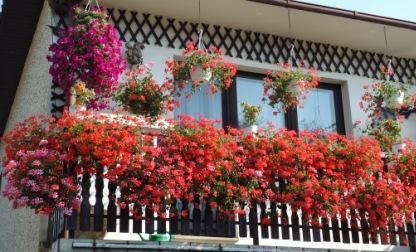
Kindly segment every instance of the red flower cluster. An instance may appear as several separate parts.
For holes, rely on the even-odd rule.
[[[312,69],[306,71],[303,67],[295,69],[289,64],[279,64],[278,66],[284,69],[281,71],[266,72],[266,76],[264,79],[264,100],[268,100],[269,105],[274,108],[276,113],[285,112],[298,106],[301,105],[301,99],[305,100],[310,89],[318,86],[320,78],[316,75],[316,71]]]
[[[227,89],[231,86],[233,77],[236,75],[237,71],[236,65],[225,61],[222,56],[222,52],[217,48],[213,47],[208,50],[204,49],[198,49],[192,41],[187,43],[187,44],[182,54],[184,61],[167,60],[165,72],[172,74],[174,80],[178,82],[178,86],[179,92],[186,87],[186,81],[191,79],[190,73],[197,68],[200,67],[205,71],[210,71],[211,75],[208,81],[210,88],[210,93],[215,93],[219,90],[223,89]],[[200,88],[202,83],[193,80],[192,85],[192,90],[188,96],[190,96],[195,90]]]
[[[79,204],[79,197],[78,199],[79,188],[76,182],[76,178],[68,173],[67,168],[67,158],[61,144],[55,139],[48,125],[48,120],[44,117],[36,118],[32,117],[22,123],[18,124],[14,130],[9,134],[5,136],[3,140],[6,145],[6,157],[4,161],[5,166],[4,173],[7,179],[7,183],[2,194],[13,202],[13,208],[18,208],[27,206],[33,209],[39,214],[51,214],[55,208],[62,208],[65,214],[71,214],[73,208],[77,208]]]
[[[173,92],[173,85],[171,81],[167,80],[161,85],[157,84],[150,70],[151,64],[147,65],[143,65],[127,73],[127,81],[120,85],[118,89],[113,96],[118,103],[122,104],[124,108],[134,114],[148,117],[151,121],[155,121],[157,118],[168,110],[171,111],[178,105]]]
[[[202,199],[213,207],[228,214],[241,213],[244,205],[270,201],[289,205],[293,211],[300,210],[315,224],[318,217],[334,217],[339,214],[344,217],[348,214],[368,219],[371,231],[385,230],[390,222],[400,225],[405,217],[409,219],[416,207],[413,203],[416,199],[416,145],[409,143],[402,153],[393,156],[385,170],[381,157],[381,150],[376,141],[369,138],[352,139],[335,134],[325,135],[319,132],[304,132],[299,134],[289,131],[267,132],[253,135],[234,129],[223,130],[215,127],[215,122],[205,119],[198,121],[184,116],[172,126],[159,133],[144,133],[145,124],[135,117],[107,115],[84,112],[74,116],[66,114],[60,120],[49,122],[44,117],[39,120],[31,119],[20,125],[5,138],[7,156],[5,174],[9,180],[4,194],[14,201],[15,206],[26,205],[48,213],[54,208],[61,207],[69,211],[78,191],[74,178],[76,174],[94,173],[116,182],[121,188],[120,208],[133,204],[146,205],[163,216],[167,208],[177,199],[193,201]],[[154,137],[160,142],[155,144]]]

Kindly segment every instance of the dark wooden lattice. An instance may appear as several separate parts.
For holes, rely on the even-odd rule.
[[[357,50],[341,46],[287,38],[274,35],[208,24],[201,24],[204,31],[204,41],[207,47],[212,45],[221,48],[227,56],[266,63],[283,63],[288,61],[290,57],[290,45],[293,40],[297,57],[308,67],[313,67],[322,71],[341,73],[372,78],[380,78],[380,66],[387,60],[384,54]],[[198,24],[166,17],[133,11],[114,9],[108,9],[109,16],[119,33],[122,40],[140,42],[146,44],[178,49],[184,48],[187,41],[192,40],[196,41],[198,37]],[[404,58],[392,57],[392,67],[395,73],[394,80],[401,82],[416,81],[416,60]],[[53,112],[62,112],[62,107],[53,102]],[[54,92],[51,100],[64,100],[64,97]],[[64,27],[65,23],[62,16],[57,26]],[[298,61],[293,64],[298,65]]]

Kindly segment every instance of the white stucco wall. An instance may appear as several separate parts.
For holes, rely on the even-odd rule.
[[[6,128],[6,133],[14,127],[15,123],[21,121],[30,116],[34,115],[50,113],[50,104],[51,84],[48,72],[49,65],[46,59],[48,51],[48,47],[52,39],[51,32],[47,25],[51,23],[51,11],[46,0],[44,5],[24,68],[9,117]],[[12,210],[8,201],[4,198],[0,196],[0,252],[25,252],[38,251],[39,245],[39,236],[44,234],[39,232],[40,226],[40,217],[34,215],[32,211],[25,209]],[[2,185],[4,186],[5,182],[4,179]]]

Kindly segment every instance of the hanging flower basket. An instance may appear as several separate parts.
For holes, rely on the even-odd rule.
[[[267,75],[264,79],[264,100],[267,100],[269,105],[275,110],[275,113],[285,112],[289,110],[293,109],[302,104],[301,100],[307,99],[307,95],[311,88],[317,87],[320,79],[314,70],[306,70],[302,68],[296,69],[289,64],[279,65],[278,66],[283,68],[283,71],[266,72]]]
[[[227,89],[231,86],[232,80],[237,71],[236,65],[227,62],[222,58],[222,54],[220,50],[213,47],[209,50],[203,49],[198,49],[193,42],[188,42],[186,47],[182,54],[184,58],[183,61],[179,61],[171,60],[167,61],[167,66],[165,71],[171,73],[174,79],[178,83],[177,88],[179,92],[186,87],[186,82],[190,80],[192,87],[188,95],[192,94],[203,85],[207,84],[210,85],[210,94],[215,93],[222,89]]]
[[[52,63],[49,71],[52,76],[53,82],[60,86],[68,95],[71,88],[77,81],[83,81],[87,88],[94,90],[96,96],[87,105],[94,108],[102,108],[108,103],[108,99],[111,95],[118,83],[118,77],[124,70],[126,66],[125,61],[122,57],[122,42],[119,40],[117,31],[109,21],[105,9],[97,8],[93,8],[86,10],[79,7],[74,7],[72,16],[73,24],[66,29],[62,28],[59,32],[59,39],[48,48],[52,54],[47,59]]]
[[[120,104],[128,111],[136,115],[141,115],[150,119],[153,123],[157,118],[168,110],[171,111],[174,109],[176,102],[174,98],[172,83],[168,80],[160,85],[156,83],[150,70],[150,65],[143,65],[127,73],[127,81],[119,86],[118,90],[114,94],[114,100]]]
[[[371,85],[365,85],[364,88],[365,92],[361,99],[360,106],[364,111],[369,113],[369,117],[372,119],[376,119],[380,117],[385,117],[387,116],[392,118],[400,116],[400,111],[405,110],[412,109],[414,105],[415,98],[415,94],[410,94],[410,85],[405,83],[401,84],[398,84],[391,82],[389,76],[394,74],[390,72],[384,71],[381,80],[378,80]]]
[[[70,110],[75,111],[85,111],[86,109],[86,105],[89,101],[95,97],[95,93],[94,91],[87,88],[85,83],[81,81],[79,81],[71,88],[70,92],[69,101]]]

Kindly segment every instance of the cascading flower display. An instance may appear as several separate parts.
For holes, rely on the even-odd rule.
[[[77,175],[90,174],[107,178],[120,187],[121,196],[117,200],[120,207],[125,208],[134,204],[132,211],[135,218],[142,218],[140,206],[147,206],[164,218],[169,207],[172,214],[183,214],[170,207],[179,200],[183,202],[204,202],[222,214],[231,216],[244,213],[243,207],[247,205],[254,207],[256,203],[264,204],[267,200],[289,206],[293,212],[301,210],[304,219],[319,226],[319,218],[347,217],[347,213],[368,222],[372,234],[379,232],[386,234],[389,223],[393,222],[400,227],[403,219],[409,219],[416,207],[413,203],[416,199],[415,166],[416,145],[409,142],[401,153],[391,155],[386,167],[382,161],[380,148],[375,140],[365,137],[354,139],[344,136],[319,132],[267,131],[251,134],[232,128],[226,130],[215,127],[215,121],[204,119],[197,121],[185,115],[159,132],[146,131],[147,123],[137,117],[124,115],[111,115],[93,112],[79,112],[75,114],[65,113],[61,119],[55,121],[44,117],[30,119],[18,126],[3,139],[6,144],[5,175],[8,182],[3,192],[13,203],[15,207],[27,206],[35,209],[39,213],[49,213],[56,208],[62,208],[69,213],[78,200],[77,196],[79,189],[75,179]],[[270,219],[264,218],[264,224],[269,225]],[[156,146],[154,138],[159,139]]]
[[[53,82],[60,86],[68,95],[71,88],[78,80],[86,82],[86,87],[91,89],[95,92],[96,96],[89,104],[90,107],[101,108],[105,105],[118,83],[118,77],[124,70],[126,66],[125,61],[122,57],[122,43],[118,37],[116,29],[110,24],[105,10],[100,8],[94,8],[90,10],[85,10],[75,5],[73,12],[73,23],[70,27],[59,30],[59,37],[57,41],[51,45],[49,49],[53,55],[48,56],[48,60],[52,63],[49,71],[52,76]]]
[[[298,68],[294,68],[289,64],[280,64],[277,66],[284,69],[280,71],[270,71],[266,72],[266,76],[264,79],[264,100],[267,100],[268,104],[275,110],[275,113],[285,112],[302,105],[301,100],[305,100],[310,89],[318,86],[320,78],[316,75],[316,71],[312,69],[307,70],[302,67]]]
[[[190,96],[206,82],[209,86],[210,90],[209,94],[215,93],[222,89],[227,89],[231,86],[233,77],[236,75],[237,71],[236,65],[225,61],[222,56],[221,50],[213,47],[208,50],[197,48],[191,40],[187,44],[182,54],[183,60],[176,61],[176,60],[167,60],[165,72],[167,73],[171,73],[177,84],[178,93],[186,87],[186,82],[191,80],[191,91],[185,95]],[[201,75],[201,78],[192,77],[192,75]]]
[[[377,80],[371,85],[364,85],[364,93],[359,104],[361,109],[368,114],[369,119],[362,132],[373,137],[378,140],[383,150],[388,153],[392,153],[393,146],[401,141],[402,125],[405,115],[409,116],[413,111],[416,99],[416,94],[411,94],[410,89],[411,85],[407,83],[398,84],[391,81],[390,79],[393,74],[389,69],[383,66],[381,69],[381,80]]]
[[[6,178],[7,183],[3,191],[3,195],[13,202],[13,208],[20,208],[26,206],[35,210],[36,214],[51,214],[54,209],[62,209],[64,213],[70,215],[73,209],[78,208],[79,202],[78,194],[80,190],[76,182],[76,178],[70,175],[67,170],[67,157],[55,133],[54,122],[49,120],[45,117],[33,117],[17,125],[13,131],[3,137],[3,141],[6,145],[6,155],[4,161],[5,167],[3,174]]]

